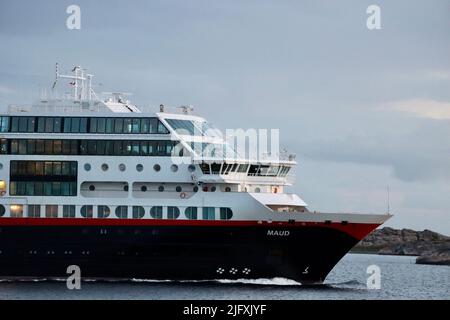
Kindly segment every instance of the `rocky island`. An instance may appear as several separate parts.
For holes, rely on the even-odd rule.
[[[399,230],[388,227],[384,227],[373,232],[351,250],[354,253],[370,253],[388,255],[402,255],[417,256],[416,264],[423,264],[450,265],[450,237],[429,230],[417,231],[406,229]]]

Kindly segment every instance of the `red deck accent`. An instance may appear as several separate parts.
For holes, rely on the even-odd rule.
[[[270,222],[266,221],[248,220],[243,221],[207,220],[184,220],[150,219],[141,219],[81,218],[0,218],[0,227],[5,226],[181,226],[228,227],[271,227],[275,228],[290,227],[322,227],[335,229],[346,233],[358,240],[362,239],[373,230],[379,226],[379,224],[352,223],[344,224],[336,222],[329,223],[321,222],[304,222],[298,221],[294,223],[279,221],[274,221]]]

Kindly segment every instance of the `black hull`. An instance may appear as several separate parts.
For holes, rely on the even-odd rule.
[[[323,226],[285,226],[281,227],[275,226],[138,226],[0,226],[0,278],[24,277],[49,278],[67,278],[66,270],[69,265],[80,266],[82,278],[158,279],[185,280],[248,279],[283,277],[304,283],[321,283],[336,264],[359,240],[338,228]]]

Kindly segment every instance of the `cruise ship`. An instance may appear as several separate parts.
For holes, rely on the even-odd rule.
[[[125,93],[111,93],[100,99],[91,86],[93,75],[77,65],[67,74],[56,73],[55,85],[70,85],[71,92],[60,97],[42,98],[30,106],[10,105],[0,114],[0,278],[65,278],[69,266],[78,265],[83,279],[124,279],[199,280],[285,278],[304,283],[322,283],[330,271],[351,248],[392,215],[386,214],[325,213],[309,210],[306,203],[298,195],[286,192],[285,187],[293,184],[293,171],[297,163],[292,155],[253,159],[242,156],[203,118],[195,114],[189,105],[171,109],[162,105],[155,109],[141,108],[131,103]]]

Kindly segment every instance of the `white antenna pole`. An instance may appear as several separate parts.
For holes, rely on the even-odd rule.
[[[389,215],[390,211],[390,189],[388,184],[387,189],[387,212]]]

